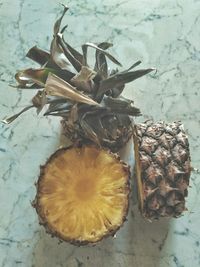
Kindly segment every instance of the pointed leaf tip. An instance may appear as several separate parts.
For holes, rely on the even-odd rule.
[[[6,117],[0,121],[5,124],[10,124],[12,122],[21,115],[21,114],[34,107],[34,105],[29,105],[31,106],[28,106],[23,109],[18,113],[12,116],[7,118]]]
[[[61,15],[57,20],[54,25],[54,33],[55,37],[60,30],[61,23],[64,16],[68,9],[69,9],[68,6],[67,6],[63,4],[62,5],[64,8],[63,13]]]
[[[96,49],[98,51],[99,51],[106,56],[114,63],[120,66],[122,66],[122,64],[114,57],[109,53],[103,49],[92,43],[88,43],[90,42],[84,44],[83,43],[82,48],[84,59],[84,64],[87,65],[87,48],[90,47]],[[105,43],[103,44],[107,44],[111,45],[109,43]]]
[[[90,105],[99,105],[98,103],[88,96],[87,95],[80,92],[74,87],[72,85],[53,74],[50,73],[47,79],[47,81],[45,87],[45,93],[46,91],[47,95],[58,96],[80,103],[84,103]]]

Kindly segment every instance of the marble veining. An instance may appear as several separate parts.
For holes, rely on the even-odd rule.
[[[145,221],[139,214],[133,192],[131,198],[131,202],[128,219],[115,237],[106,239],[95,246],[77,247],[64,243],[58,244],[58,240],[47,235],[43,228],[39,226],[35,211],[31,207],[31,202],[36,194],[34,184],[39,173],[39,167],[60,144],[60,124],[58,118],[46,118],[36,115],[35,111],[29,111],[11,125],[0,125],[0,259],[0,267],[109,267],[196,267],[200,266],[200,178],[197,172],[192,173],[191,186],[187,200],[188,211],[179,219],[165,219],[152,223]],[[77,48],[84,42],[89,41],[95,42],[107,40],[114,43],[112,50],[113,54],[127,67],[137,60],[142,60],[144,67],[152,66],[157,68],[157,72],[127,85],[124,95],[134,99],[136,105],[141,108],[143,115],[138,121],[154,118],[156,120],[162,119],[167,121],[182,120],[189,136],[193,166],[199,169],[200,129],[200,89],[200,49],[199,45],[200,35],[200,1],[196,0],[134,0],[95,0],[66,1],[70,8],[69,13],[64,20],[68,24],[67,41]],[[24,57],[29,48],[36,44],[43,48],[49,48],[53,23],[61,11],[58,0],[39,1],[21,0],[2,0],[0,4],[0,33],[1,39],[0,48],[0,116],[3,117],[18,111],[27,104],[34,92],[30,90],[22,92],[10,86],[14,83],[14,75],[16,71],[34,64]]]

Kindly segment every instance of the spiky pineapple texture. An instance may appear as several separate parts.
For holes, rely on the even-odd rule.
[[[182,123],[178,122],[171,123],[147,121],[148,122],[135,125],[135,136],[136,172],[141,211],[144,216],[151,219],[158,218],[162,216],[175,217],[179,217],[185,209],[185,198],[188,193],[189,180],[191,169],[190,156],[188,138],[183,128]]]
[[[134,106],[132,101],[121,96],[121,94],[126,84],[149,73],[155,69],[149,68],[150,69],[131,70],[141,63],[139,60],[126,70],[120,72],[118,69],[110,70],[107,63],[107,59],[121,67],[121,63],[110,54],[106,50],[113,45],[107,42],[103,42],[98,44],[88,43],[82,45],[82,54],[68,44],[65,40],[63,34],[67,26],[61,27],[61,22],[68,8],[65,5],[63,12],[60,18],[55,22],[54,29],[54,33],[49,52],[41,49],[35,46],[31,48],[27,54],[27,57],[40,64],[42,68],[36,69],[28,69],[18,72],[15,76],[20,88],[34,88],[38,90],[30,105],[17,114],[4,120],[5,123],[9,123],[15,119],[25,111],[33,107],[37,108],[38,113],[42,110],[44,106],[48,106],[44,114],[45,115],[61,116],[64,132],[72,142],[82,141],[84,143],[91,142],[100,146],[109,147],[112,151],[117,151],[125,144],[132,134],[131,121],[130,116],[140,116],[140,110]],[[87,51],[89,47],[95,49],[95,61],[94,68],[90,67],[87,62]]]

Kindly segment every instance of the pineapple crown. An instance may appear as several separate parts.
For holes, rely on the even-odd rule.
[[[69,117],[69,113],[77,107],[84,109],[85,105],[90,109],[94,109],[102,111],[107,110],[114,113],[125,114],[132,116],[136,116],[140,115],[140,110],[133,106],[133,101],[120,96],[126,84],[149,73],[155,69],[151,68],[136,70],[132,70],[142,62],[138,61],[129,68],[123,71],[116,69],[110,71],[108,67],[107,60],[108,59],[120,67],[121,63],[106,50],[113,45],[107,42],[103,42],[98,44],[88,43],[83,44],[81,53],[68,44],[65,40],[63,34],[67,27],[67,24],[61,29],[61,22],[69,7],[63,5],[64,9],[61,16],[57,20],[54,25],[53,36],[49,52],[41,49],[36,46],[32,47],[28,52],[26,56],[42,66],[37,69],[30,68],[18,72],[15,76],[18,83],[17,88],[26,88],[37,89],[37,94],[32,98],[32,103],[17,114],[3,120],[4,123],[10,123],[23,113],[31,108],[35,107],[38,114],[46,104],[48,108],[44,115],[51,115],[65,117]],[[87,64],[87,52],[89,47],[95,49],[95,64],[93,69]]]

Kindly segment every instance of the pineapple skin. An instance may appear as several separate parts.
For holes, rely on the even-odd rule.
[[[43,178],[45,172],[45,168],[48,163],[49,163],[56,157],[60,154],[62,154],[62,152],[72,148],[78,148],[84,146],[80,144],[81,145],[73,145],[66,147],[61,148],[59,149],[49,157],[45,164],[40,166],[40,173],[37,182],[35,182],[36,191],[36,195],[34,200],[31,203],[33,208],[35,209],[38,216],[39,224],[42,225],[45,229],[46,233],[50,235],[53,238],[57,238],[61,243],[63,242],[67,242],[71,244],[77,246],[81,247],[79,246],[90,245],[88,244],[94,245],[98,243],[105,238],[112,236],[114,237],[116,233],[123,225],[127,218],[130,202],[129,204],[130,188],[130,179],[131,177],[130,166],[128,165],[123,161],[122,161],[117,153],[113,153],[109,150],[104,148],[100,149],[109,153],[115,160],[121,164],[124,171],[127,175],[127,181],[126,185],[127,193],[127,204],[124,208],[123,213],[122,222],[120,226],[111,231],[107,234],[101,237],[101,238],[94,242],[88,241],[81,241],[74,239],[65,237],[53,228],[52,227],[48,222],[48,221],[45,217],[43,210],[39,203],[39,192],[40,184]],[[94,147],[98,149],[96,145],[87,145],[87,147]]]
[[[178,217],[186,210],[185,203],[185,197],[187,197],[191,167],[191,163],[188,139],[183,128],[183,126],[180,122],[166,123],[162,121],[154,123],[155,122],[148,121],[148,122],[135,125],[135,143],[138,148],[136,158],[138,164],[136,164],[136,173],[141,214],[148,219],[157,219],[160,217]]]

